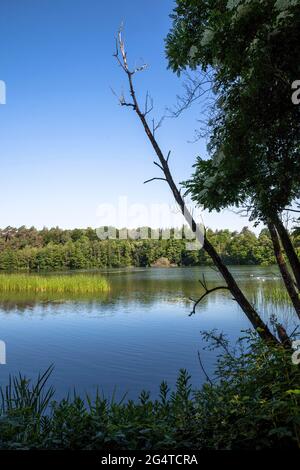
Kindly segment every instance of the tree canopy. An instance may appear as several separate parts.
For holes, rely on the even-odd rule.
[[[163,230],[158,230],[158,239],[114,239],[100,240],[97,236],[96,231],[91,228],[83,229],[63,230],[58,227],[47,229],[38,230],[33,227],[29,228],[23,227],[8,227],[0,230],[0,270],[29,270],[34,271],[51,270],[84,269],[133,266],[137,267],[152,266],[160,257],[165,257],[173,264],[184,266],[210,265],[212,261],[204,250],[188,251],[185,239],[175,239],[174,230],[171,229],[170,239],[163,239]],[[270,236],[268,230],[263,230],[258,237],[246,227],[240,232],[232,232],[226,229],[213,231],[207,228],[207,236],[216,248],[224,263],[236,265],[270,265],[275,263]],[[300,252],[300,232],[292,237]]]
[[[210,138],[208,147],[210,159],[197,158],[194,176],[185,184],[194,200],[210,210],[218,210],[231,205],[248,205],[253,218],[264,220],[280,213],[299,196],[300,180],[299,138],[300,124],[300,107],[292,103],[292,83],[300,77],[300,0],[178,0],[173,16],[173,26],[166,40],[166,48],[170,67],[179,74],[187,68],[200,69],[201,73],[210,73],[211,86],[215,94],[214,104],[208,124]]]

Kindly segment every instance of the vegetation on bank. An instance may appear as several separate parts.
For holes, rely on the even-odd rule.
[[[235,348],[231,349],[223,335],[209,334],[203,335],[212,342],[213,346],[222,347],[223,351],[218,360],[215,377],[207,379],[207,383],[199,390],[194,391],[190,383],[190,378],[185,370],[181,370],[175,391],[171,393],[166,382],[161,383],[159,399],[152,400],[146,390],[142,392],[138,401],[108,400],[98,394],[94,400],[88,397],[84,399],[76,395],[58,402],[54,401],[54,390],[46,384],[53,368],[47,370],[34,384],[22,376],[11,379],[7,387],[2,389],[0,395],[0,449],[68,449],[143,450],[158,449],[173,450],[177,448],[198,449],[235,449],[300,448],[300,367],[291,362],[291,352],[282,347],[269,347],[252,333],[239,340]]]
[[[105,278],[98,276],[76,275],[69,276],[69,275],[46,276],[14,274],[0,274],[0,293],[18,292],[25,293],[46,293],[69,294],[89,294],[103,292],[107,292],[109,289],[109,283]]]
[[[210,259],[204,250],[188,251],[185,239],[178,240],[174,238],[174,230],[172,230],[170,239],[163,239],[163,231],[158,232],[159,239],[100,240],[97,236],[96,230],[90,228],[84,229],[64,230],[57,228],[39,230],[24,227],[16,228],[8,227],[0,231],[0,270],[26,270],[30,271],[49,270],[88,269],[96,268],[133,266],[138,267],[151,266],[160,258],[167,258],[171,264],[182,266],[206,265],[211,263]],[[240,233],[227,230],[221,230],[217,231],[207,230],[207,236],[226,264],[237,264],[270,265],[275,263],[272,244],[268,230],[262,230],[258,237],[245,227]],[[300,235],[295,233],[293,238],[294,245],[300,253]]]
[[[278,287],[272,287],[272,289],[264,289],[263,295],[266,302],[270,302],[273,304],[283,305],[287,305],[291,304],[291,301],[287,292],[285,289]]]

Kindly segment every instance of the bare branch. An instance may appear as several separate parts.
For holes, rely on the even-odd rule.
[[[153,164],[154,162],[154,166],[155,165],[163,171],[164,171],[162,166],[158,163],[154,161]]]
[[[190,108],[193,103],[197,101],[206,96],[209,98],[212,87],[213,79],[212,72],[201,73],[199,72],[193,76],[189,73],[185,73],[185,81],[183,82],[184,96],[176,95],[177,102],[173,109],[169,108],[167,109],[169,118],[177,118],[186,110]]]
[[[210,265],[209,268],[213,270],[215,272],[219,274],[219,273],[218,269],[214,266]]]
[[[202,361],[201,356],[199,350],[198,352],[198,359],[201,369],[203,372],[205,376],[207,381],[209,382],[212,387],[213,385],[213,383],[208,374],[209,373],[207,373]]]
[[[204,273],[202,276],[202,282],[200,279],[199,282],[205,291],[206,289],[207,291],[207,284],[206,279]]]
[[[155,177],[153,178],[152,178],[148,180],[147,180],[143,183],[146,184],[153,181],[158,180],[167,181],[165,178]]]
[[[300,210],[298,210],[290,208],[287,208],[284,210],[297,213],[300,213]]]
[[[122,92],[119,96],[111,86],[110,88],[113,94],[118,100],[120,106],[124,106],[131,107],[134,109],[135,109],[135,107],[134,103],[127,101],[126,100],[123,90]]]
[[[195,314],[196,313],[196,309],[197,307],[205,297],[214,292],[220,290],[230,290],[228,286],[219,286],[209,289],[207,288],[206,283],[206,282],[199,281],[204,289],[206,291],[200,297],[197,301],[190,299],[191,300],[194,302],[194,305],[192,310],[189,316],[191,316]]]
[[[122,98],[120,100],[120,104],[121,106],[132,107],[134,109],[135,109],[135,105],[132,103],[124,101],[126,100]]]
[[[148,64],[142,64],[144,65],[135,68],[133,72],[134,73],[142,72],[146,70],[148,68]]]
[[[165,116],[164,116],[157,122],[159,123],[155,124],[155,120],[153,118],[152,121],[152,132],[153,136],[154,136],[157,130],[161,127],[163,122],[165,118]]]
[[[146,94],[145,104],[144,115],[145,117],[150,113],[152,112],[154,106],[153,105],[153,100],[151,96],[150,97],[148,90]],[[150,102],[150,107],[149,104],[149,100]]]

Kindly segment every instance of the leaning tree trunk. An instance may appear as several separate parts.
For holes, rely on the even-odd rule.
[[[153,132],[149,127],[146,116],[149,111],[142,112],[138,102],[133,84],[133,75],[144,68],[139,68],[133,71],[129,70],[124,43],[120,32],[118,40],[115,56],[120,66],[126,74],[128,79],[131,101],[127,102],[123,95],[120,100],[120,104],[123,106],[131,107],[135,112],[139,118],[146,134],[161,164],[155,163],[163,172],[165,178],[152,178],[155,179],[164,179],[168,184],[178,205],[188,224],[195,234],[197,239],[203,243],[203,247],[210,257],[222,275],[231,293],[246,315],[251,324],[263,340],[278,344],[279,342],[255,310],[238,286],[230,272],[221,259],[217,252],[208,240],[200,231],[196,223],[185,204],[184,200],[172,177],[168,162],[168,156],[166,159],[157,141]],[[119,56],[119,51],[121,54],[121,59]]]
[[[271,223],[268,223],[268,229],[269,229],[273,245],[275,255],[282,277],[290,298],[292,302],[298,316],[300,319],[300,299],[297,291],[295,287],[294,282],[291,276],[284,258],[275,226]]]
[[[277,216],[273,222],[276,228],[279,235],[286,254],[288,258],[289,262],[295,278],[298,290],[300,291],[300,261],[296,253],[288,233],[282,222],[278,216]]]
[[[222,275],[228,287],[234,298],[240,306],[253,326],[259,334],[263,339],[268,341],[270,340],[274,341],[274,336],[245,296],[238,286],[235,280],[230,272],[214,248],[205,237],[203,248],[207,252]]]

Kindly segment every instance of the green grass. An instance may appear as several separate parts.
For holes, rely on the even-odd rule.
[[[44,293],[67,294],[90,294],[110,291],[109,290],[109,284],[107,280],[100,276],[78,275],[65,275],[45,276],[37,275],[15,274],[0,274],[0,293],[6,293],[10,292],[19,293]]]
[[[281,304],[287,304],[291,303],[290,297],[289,296],[287,292],[284,288],[278,288],[277,287],[270,289],[266,289],[263,294],[264,300],[268,302],[276,303]]]

